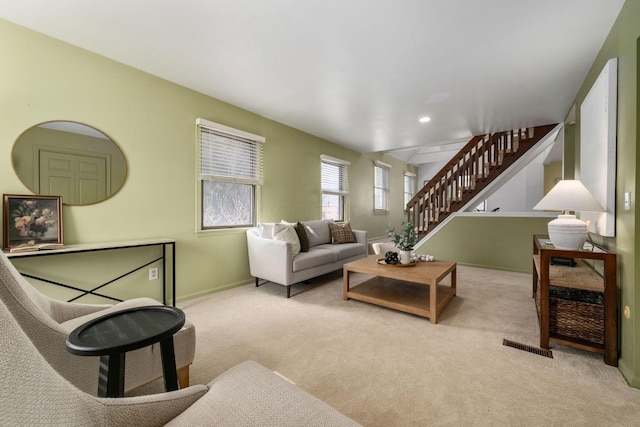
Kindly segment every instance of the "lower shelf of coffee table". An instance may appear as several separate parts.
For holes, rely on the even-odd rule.
[[[351,288],[347,295],[348,298],[365,302],[428,318],[431,318],[430,305],[430,286],[380,277],[374,277]],[[437,304],[437,312],[441,313],[455,295],[455,289],[445,285],[438,285],[436,298]]]

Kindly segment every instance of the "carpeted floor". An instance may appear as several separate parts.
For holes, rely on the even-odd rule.
[[[191,369],[191,384],[206,383],[225,370],[244,360],[252,359],[285,376],[302,388],[365,426],[556,426],[640,426],[640,391],[629,386],[616,368],[605,365],[602,356],[562,346],[553,346],[553,359],[504,346],[503,338],[534,346],[538,346],[538,324],[531,292],[531,276],[525,274],[458,266],[458,293],[434,326],[426,319],[361,302],[342,300],[342,273],[336,272],[293,287],[292,298],[286,300],[284,287],[269,282],[259,287],[248,285],[178,304],[198,331],[196,357]],[[355,280],[363,280],[366,276],[354,275]]]

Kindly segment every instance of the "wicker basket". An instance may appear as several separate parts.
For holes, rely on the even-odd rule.
[[[550,335],[560,335],[576,339],[581,339],[593,343],[604,345],[604,296],[602,292],[573,289],[570,290],[562,287],[550,286],[549,317]],[[535,300],[538,313],[540,309],[540,287],[539,282],[536,291]]]

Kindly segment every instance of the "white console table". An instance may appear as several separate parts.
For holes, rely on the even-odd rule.
[[[102,288],[150,265],[158,261],[162,261],[162,282],[163,304],[167,304],[167,283],[166,271],[168,254],[166,249],[170,249],[171,274],[172,298],[174,307],[176,303],[175,239],[162,239],[153,239],[129,241],[65,245],[66,247],[62,249],[23,252],[5,253],[8,258],[26,258],[31,257],[54,256],[76,253],[115,250],[129,248],[136,248],[154,246],[162,246],[162,256],[135,268],[89,290],[82,289],[74,286],[27,274],[21,273],[23,276],[70,289],[80,292],[81,294],[68,301],[73,301],[85,295],[90,294],[117,301],[123,301],[116,298],[96,292]]]

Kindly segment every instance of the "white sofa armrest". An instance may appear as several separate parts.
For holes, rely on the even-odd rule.
[[[357,242],[366,246],[368,244],[367,239],[367,231],[363,230],[352,230],[354,235]]]
[[[353,230],[354,235],[357,243],[361,244],[363,247],[363,252],[365,257],[368,256],[369,252],[368,242],[367,237],[367,231],[363,230]]]
[[[289,244],[283,241],[259,237],[256,229],[248,229],[246,233],[247,235],[247,242],[250,272],[253,277],[260,278],[287,286],[291,284],[293,267],[293,258],[291,248]]]

